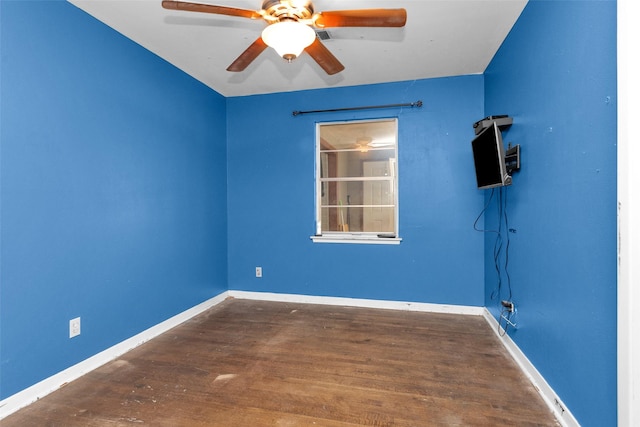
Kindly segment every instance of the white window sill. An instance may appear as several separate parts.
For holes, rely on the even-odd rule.
[[[336,243],[359,244],[376,244],[399,245],[402,239],[398,237],[379,237],[375,235],[367,235],[342,233],[340,234],[319,235],[309,236],[314,243]]]

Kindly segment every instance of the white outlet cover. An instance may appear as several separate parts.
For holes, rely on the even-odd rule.
[[[69,322],[69,338],[72,338],[77,336],[80,335],[81,331],[81,319],[82,318],[79,317],[72,319]]]

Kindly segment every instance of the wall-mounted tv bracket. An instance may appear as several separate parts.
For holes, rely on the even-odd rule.
[[[510,142],[507,149],[505,153],[505,162],[506,170],[509,175],[512,175],[512,172],[520,170],[520,146],[519,144],[512,146]]]
[[[509,127],[513,123],[513,119],[507,115],[494,115],[492,116],[488,116],[474,123],[473,126],[475,134],[477,135],[485,129],[490,126],[495,122],[498,126],[501,131]]]

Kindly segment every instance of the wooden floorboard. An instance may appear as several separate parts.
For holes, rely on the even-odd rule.
[[[2,427],[25,426],[218,426],[222,427],[269,426],[315,426],[338,427],[361,426],[555,426],[559,425],[533,386],[522,373],[482,317],[319,305],[230,299],[84,376],[1,421]]]

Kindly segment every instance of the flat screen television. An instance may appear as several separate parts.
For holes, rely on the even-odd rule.
[[[505,152],[503,144],[501,132],[497,124],[495,122],[480,132],[472,141],[472,148],[476,174],[477,186],[480,189],[484,189],[502,186],[510,185],[512,182],[511,176],[508,174],[505,160]]]

